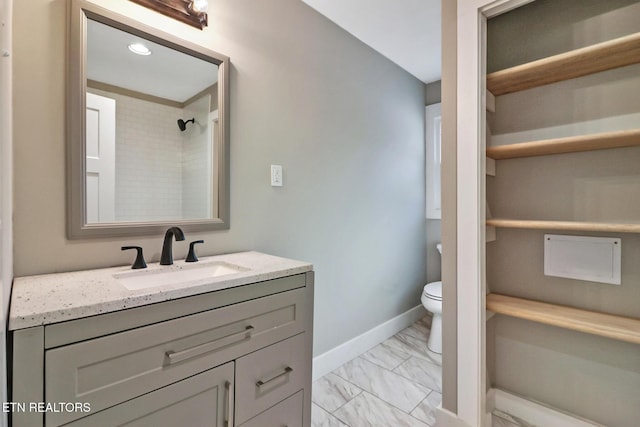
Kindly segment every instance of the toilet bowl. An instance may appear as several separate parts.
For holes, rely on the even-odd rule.
[[[421,301],[423,305],[428,311],[432,313],[432,318],[430,334],[427,343],[428,349],[435,353],[440,354],[442,353],[442,284],[441,280],[436,282],[431,282],[424,286]],[[442,254],[442,246],[439,242],[436,246],[440,254]]]
[[[432,352],[440,354],[442,353],[442,284],[441,280],[436,282],[431,282],[424,286],[423,292],[421,298],[421,302],[426,309],[433,314],[432,319],[430,333],[427,343],[427,346]]]

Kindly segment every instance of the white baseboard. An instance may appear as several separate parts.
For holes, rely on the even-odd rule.
[[[313,372],[312,377],[314,381],[344,364],[372,348],[423,317],[428,313],[421,304],[385,322],[362,334],[320,355],[313,358]]]
[[[580,418],[572,414],[565,413],[542,404],[507,392],[503,390],[491,388],[487,395],[487,409],[489,413],[496,409],[520,418],[531,424],[538,426],[553,427],[605,427],[605,426],[586,419]]]
[[[462,420],[455,414],[439,406],[435,410],[435,416],[436,420],[435,427],[471,427],[467,423]]]

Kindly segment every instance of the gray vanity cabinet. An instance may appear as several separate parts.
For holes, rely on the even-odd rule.
[[[79,402],[90,406],[90,411],[47,411],[43,413],[13,413],[13,427],[38,426],[137,426],[172,427],[181,425],[190,427],[277,426],[310,426],[311,387],[313,271],[302,274],[265,281],[112,313],[15,331],[12,336],[14,345],[12,389],[14,402]]]

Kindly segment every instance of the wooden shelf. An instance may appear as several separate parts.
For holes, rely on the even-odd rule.
[[[627,36],[549,57],[507,69],[495,72],[487,75],[487,89],[496,96],[583,76],[640,62],[640,32]]]
[[[577,136],[535,141],[491,147],[487,147],[486,152],[487,157],[498,160],[558,154],[628,147],[635,146],[640,146],[640,129],[627,130]]]
[[[569,307],[491,293],[486,296],[486,308],[492,312],[525,319],[532,321],[610,338],[633,343],[640,344],[640,319],[620,316],[596,312]]]
[[[486,225],[501,228],[539,229],[550,230],[581,231],[604,232],[629,233],[640,233],[640,224],[626,223],[581,222],[575,221],[551,221],[529,220],[521,220],[492,218],[486,220]]]

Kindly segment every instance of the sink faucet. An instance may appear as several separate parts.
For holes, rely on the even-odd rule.
[[[183,231],[178,227],[171,227],[166,231],[161,255],[160,265],[169,265],[173,264],[172,247],[172,242],[175,235],[175,241],[182,241],[185,239]]]

